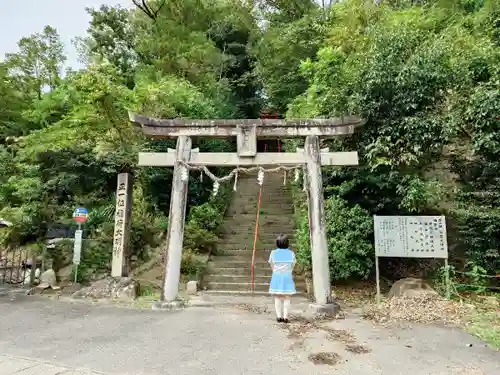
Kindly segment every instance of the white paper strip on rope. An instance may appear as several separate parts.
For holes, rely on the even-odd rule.
[[[374,216],[375,252],[378,257],[432,258],[448,258],[448,249],[445,216]]]

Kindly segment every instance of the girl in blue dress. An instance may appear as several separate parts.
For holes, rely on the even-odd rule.
[[[292,273],[296,260],[294,252],[289,249],[289,241],[286,235],[281,234],[277,238],[276,242],[277,248],[271,252],[269,259],[270,264],[273,272],[270,284],[269,293],[275,297],[275,306],[277,317],[277,321],[281,323],[288,323],[288,316],[290,308],[290,296],[296,293],[295,286]]]

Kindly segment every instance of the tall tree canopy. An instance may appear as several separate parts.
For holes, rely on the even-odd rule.
[[[57,31],[48,25],[42,32],[20,39],[18,50],[6,55],[0,67],[0,216],[13,222],[13,227],[0,233],[3,246],[16,246],[43,242],[49,226],[70,224],[73,207],[83,205],[91,209],[89,236],[98,240],[99,247],[89,252],[88,269],[106,268],[111,252],[113,208],[116,173],[128,171],[135,176],[132,238],[134,254],[146,259],[148,247],[154,247],[168,215],[170,170],[135,167],[138,150],[163,150],[174,145],[169,141],[148,141],[128,123],[127,109],[158,117],[225,118],[258,117],[262,109],[276,108],[282,116],[305,118],[359,114],[367,120],[364,130],[350,138],[328,142],[331,149],[359,151],[362,163],[356,168],[331,168],[323,170],[333,272],[336,278],[364,277],[370,274],[373,256],[371,214],[446,214],[453,235],[453,256],[458,267],[477,267],[493,274],[500,269],[499,151],[500,147],[500,2],[493,0],[364,1],[230,0],[139,0],[129,9],[107,6],[88,10],[91,20],[87,34],[76,41],[84,69],[62,72],[66,58]],[[190,183],[189,206],[195,208],[187,232],[187,245],[192,251],[201,251],[214,241],[213,224],[220,222],[225,205],[210,198],[210,186],[195,179]],[[309,258],[307,219],[297,214],[299,258],[307,265]],[[199,147],[208,150],[229,150],[234,146],[228,141],[199,140]]]

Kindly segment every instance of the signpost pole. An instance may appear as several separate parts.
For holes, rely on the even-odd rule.
[[[445,280],[446,298],[449,300],[451,297],[451,292],[450,273],[450,269],[448,263],[448,258],[446,258],[444,259],[445,271],[445,275],[444,273]]]
[[[379,306],[381,301],[381,297],[380,280],[379,260],[379,258],[376,254],[375,258],[375,262],[376,278],[376,300],[377,306]]]
[[[74,282],[76,285],[77,281],[78,271],[79,262],[75,263],[75,269]],[[81,232],[81,223],[78,223],[78,232]],[[75,249],[77,245],[78,246],[76,243],[77,239],[76,238],[76,232],[75,234]],[[81,247],[80,245],[80,249],[81,251]]]
[[[73,218],[79,228],[75,231],[74,242],[73,263],[75,267],[74,271],[74,282],[76,285],[78,278],[77,280],[78,274],[78,267],[80,263],[81,257],[82,246],[83,238],[82,224],[88,220],[88,213],[87,209],[83,208],[77,208],[73,213]]]

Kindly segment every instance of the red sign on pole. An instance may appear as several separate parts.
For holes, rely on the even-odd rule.
[[[84,208],[77,208],[73,213],[73,220],[78,223],[81,224],[85,223],[88,219],[88,210]]]

